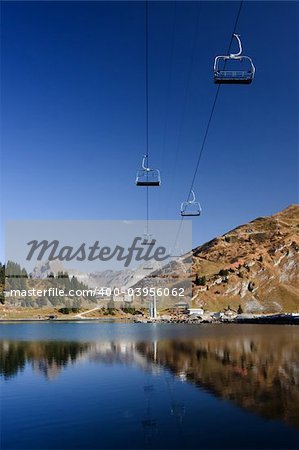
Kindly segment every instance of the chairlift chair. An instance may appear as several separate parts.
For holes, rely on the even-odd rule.
[[[240,36],[236,34],[232,34],[237,40],[239,47],[238,53],[228,55],[224,56],[216,56],[214,62],[214,83],[219,84],[249,84],[253,81],[255,73],[255,67],[251,58],[247,56],[242,55],[242,46]],[[225,67],[227,61],[234,60],[238,61],[242,63],[243,61],[248,62],[246,70],[226,70]],[[224,62],[224,68],[222,69],[220,68],[221,62]]]
[[[184,422],[183,421],[183,419],[186,413],[186,407],[184,402],[177,402],[173,401],[171,404],[171,414],[176,417],[177,417],[180,423]]]
[[[145,232],[143,235],[143,239],[141,243],[141,245],[151,245],[151,246],[155,245],[156,241],[157,240],[153,239],[153,235],[148,233],[149,232]]]
[[[161,185],[161,180],[160,171],[157,169],[150,169],[147,165],[148,156],[144,154],[142,162],[142,169],[138,170],[137,172],[136,179],[135,184],[136,182],[136,186],[150,186],[152,187]]]
[[[192,198],[193,199],[181,203],[181,216],[198,216],[200,215],[202,210],[200,204],[195,199],[195,195],[193,190],[191,190]]]

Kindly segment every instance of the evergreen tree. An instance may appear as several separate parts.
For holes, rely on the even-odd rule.
[[[5,265],[2,265],[2,263],[0,263],[0,284],[5,284]]]

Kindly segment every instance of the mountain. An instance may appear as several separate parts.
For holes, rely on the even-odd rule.
[[[270,217],[260,217],[247,224],[238,227],[198,247],[193,250],[193,306],[202,306],[211,311],[218,311],[229,306],[236,311],[240,304],[244,312],[299,312],[299,205],[293,205]]]
[[[192,250],[192,273],[189,269],[190,254],[183,255],[162,267],[157,263],[143,264],[134,269],[85,273],[74,270],[67,270],[70,278],[74,276],[77,280],[90,288],[99,287],[119,287],[128,288],[153,287],[184,288],[185,300],[190,303],[189,299],[193,298],[193,307],[200,306],[210,311],[220,311],[227,308],[237,311],[240,304],[244,313],[299,312],[299,205],[293,205],[270,217],[260,217],[246,224],[240,226]],[[30,275],[33,279],[37,277],[40,289],[52,272],[55,276],[64,269],[61,264],[45,262],[39,264]],[[159,297],[160,308],[171,306],[182,299],[174,297],[167,301]],[[141,299],[136,297],[135,301],[139,304]],[[33,283],[31,278],[28,283]]]
[[[74,276],[81,282],[90,288],[101,287],[109,287],[111,288],[116,287],[120,288],[123,287],[128,288],[136,284],[141,280],[157,270],[159,267],[159,263],[155,261],[148,263],[144,263],[133,269],[115,270],[110,270],[91,272],[84,272],[73,269],[68,269],[60,262],[47,261],[38,263],[30,274],[33,279],[39,279],[41,280],[49,278],[49,274],[54,274],[56,277],[59,272],[66,272],[70,278]]]

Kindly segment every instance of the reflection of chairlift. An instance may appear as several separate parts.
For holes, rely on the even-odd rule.
[[[142,420],[142,424],[144,428],[155,428],[157,425],[157,421],[154,419],[145,419],[147,420]]]
[[[141,422],[144,432],[145,440],[147,443],[147,445],[152,442],[152,441],[157,433],[157,420],[155,419],[148,418],[141,421]]]
[[[174,381],[175,381],[174,377],[167,377],[166,382],[168,389],[170,397],[171,402],[170,411],[173,416],[178,420],[178,425],[182,425],[183,419],[186,413],[186,407],[184,402],[180,402],[176,401],[175,397],[176,395],[176,391],[174,387]]]
[[[181,203],[181,216],[199,216],[201,213],[201,207],[199,203],[200,202],[195,201],[195,195],[193,190],[191,190],[192,198],[193,199]]]
[[[185,415],[186,411],[185,403],[181,402],[172,402],[171,407],[171,414],[177,418],[178,418],[181,423]]]
[[[136,177],[136,181],[135,182],[137,186],[160,186],[161,182],[160,170],[156,169],[151,169],[147,167],[148,161],[148,155],[144,155],[143,157],[142,164],[142,169],[138,170]]]
[[[154,390],[154,386],[151,384],[149,384],[144,386],[144,391],[146,395],[147,400],[146,403],[146,416],[141,422],[143,428],[145,433],[145,436],[147,443],[150,443],[157,431],[157,420],[152,417],[151,410],[151,403],[150,398]]]
[[[143,426],[148,428],[151,427],[156,427],[157,423],[158,422],[154,419],[145,419],[147,420],[142,420],[142,424]]]
[[[153,392],[154,390],[154,386],[151,384],[147,385],[145,385],[144,388],[144,392]]]
[[[251,58],[247,56],[242,56],[242,46],[240,36],[236,34],[232,35],[236,38],[239,46],[239,50],[238,53],[224,56],[216,56],[214,63],[214,82],[217,84],[250,84],[254,78],[255,72],[255,67]],[[225,67],[226,62],[230,60],[238,60],[239,62],[243,62],[243,60],[248,63],[246,70],[226,70]],[[223,69],[220,68],[221,62],[224,62],[224,65]]]

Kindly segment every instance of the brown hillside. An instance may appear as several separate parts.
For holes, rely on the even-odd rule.
[[[210,310],[220,310],[228,306],[236,310],[240,303],[244,312],[273,312],[286,311],[295,312],[299,311],[299,205],[292,205],[281,212],[269,217],[260,217],[247,224],[240,226],[217,238],[193,250],[193,275],[194,279],[193,290],[194,305],[201,305]]]

